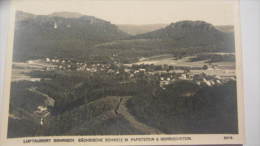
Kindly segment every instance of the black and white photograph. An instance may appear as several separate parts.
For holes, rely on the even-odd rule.
[[[240,50],[236,45],[235,28],[236,23],[235,18],[236,16],[234,2],[218,3],[201,1],[197,3],[193,2],[179,2],[167,0],[126,0],[120,1],[116,0],[106,1],[101,0],[91,1],[78,1],[76,8],[72,0],[40,1],[25,0],[16,2],[12,56],[7,135],[7,139],[30,137],[67,136],[109,136],[132,135],[193,135],[218,134],[235,135],[240,134],[238,99],[238,74],[240,68],[237,55]]]

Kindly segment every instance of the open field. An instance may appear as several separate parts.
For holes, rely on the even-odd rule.
[[[194,68],[200,68],[207,64],[208,68],[207,70],[203,70],[191,69],[191,73],[196,74],[205,73],[208,75],[213,75],[223,77],[234,77],[235,75],[235,62],[220,62],[210,63],[206,62],[209,60],[194,61],[190,61],[191,57],[192,58],[196,56],[183,57],[182,59],[177,59],[171,55],[167,54],[166,55],[162,55],[154,56],[146,58],[142,58],[137,62],[132,64],[142,65],[140,64],[145,64],[152,65],[150,64],[157,65],[163,65],[187,67]],[[177,72],[181,72],[184,70],[174,70]],[[216,54],[224,54],[222,53],[213,53]]]

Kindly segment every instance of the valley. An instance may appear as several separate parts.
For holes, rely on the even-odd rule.
[[[184,21],[172,23],[167,25],[145,28],[144,33],[138,33],[142,27],[128,27],[123,29],[112,23],[92,16],[63,12],[46,15],[35,15],[22,12],[17,12],[14,49],[14,56],[13,61],[8,133],[9,138],[33,136],[110,135],[171,134],[217,134],[221,133],[234,134],[238,132],[237,118],[236,79],[236,65],[232,27],[217,28],[211,24],[201,21]],[[130,30],[133,34],[128,34],[124,29]]]

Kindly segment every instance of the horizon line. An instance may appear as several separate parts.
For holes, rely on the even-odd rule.
[[[16,15],[18,11],[19,12],[27,13],[32,15],[41,16],[50,16],[55,13],[71,13],[83,15],[76,18],[79,18],[85,16],[95,17],[95,18],[110,22],[111,24],[118,25],[130,25],[134,26],[151,25],[164,25],[166,26],[172,24],[170,23],[174,23],[184,21],[202,21],[213,25],[214,26],[230,26],[234,27],[234,25],[230,24],[214,24],[209,22],[205,20],[199,19],[196,20],[186,19],[176,21],[172,21],[167,23],[156,23],[158,22],[152,23],[141,23],[143,24],[139,23],[114,23],[111,21],[107,20],[103,18],[97,17],[99,16],[85,14],[83,13],[72,11],[59,11],[51,12],[47,14],[40,14],[26,11],[22,10],[15,10]],[[65,18],[61,16],[60,16],[56,16],[58,17]]]

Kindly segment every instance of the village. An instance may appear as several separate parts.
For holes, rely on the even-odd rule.
[[[222,75],[213,75],[207,73],[212,72],[214,73],[220,70],[220,69],[213,65],[212,66],[208,65],[202,65],[202,67],[169,65],[139,64],[126,65],[117,63],[109,64],[94,62],[81,62],[68,59],[57,59],[45,58],[44,63],[49,65],[44,68],[45,71],[61,70],[64,71],[74,71],[90,73],[96,73],[101,72],[106,73],[112,76],[114,76],[118,79],[124,81],[132,81],[140,79],[140,78],[150,80],[155,80],[160,82],[160,86],[164,89],[164,86],[168,85],[172,83],[177,80],[189,80],[194,82],[198,85],[212,86],[216,85],[220,85],[228,81],[232,80],[236,80],[235,73],[234,75],[230,74]]]

